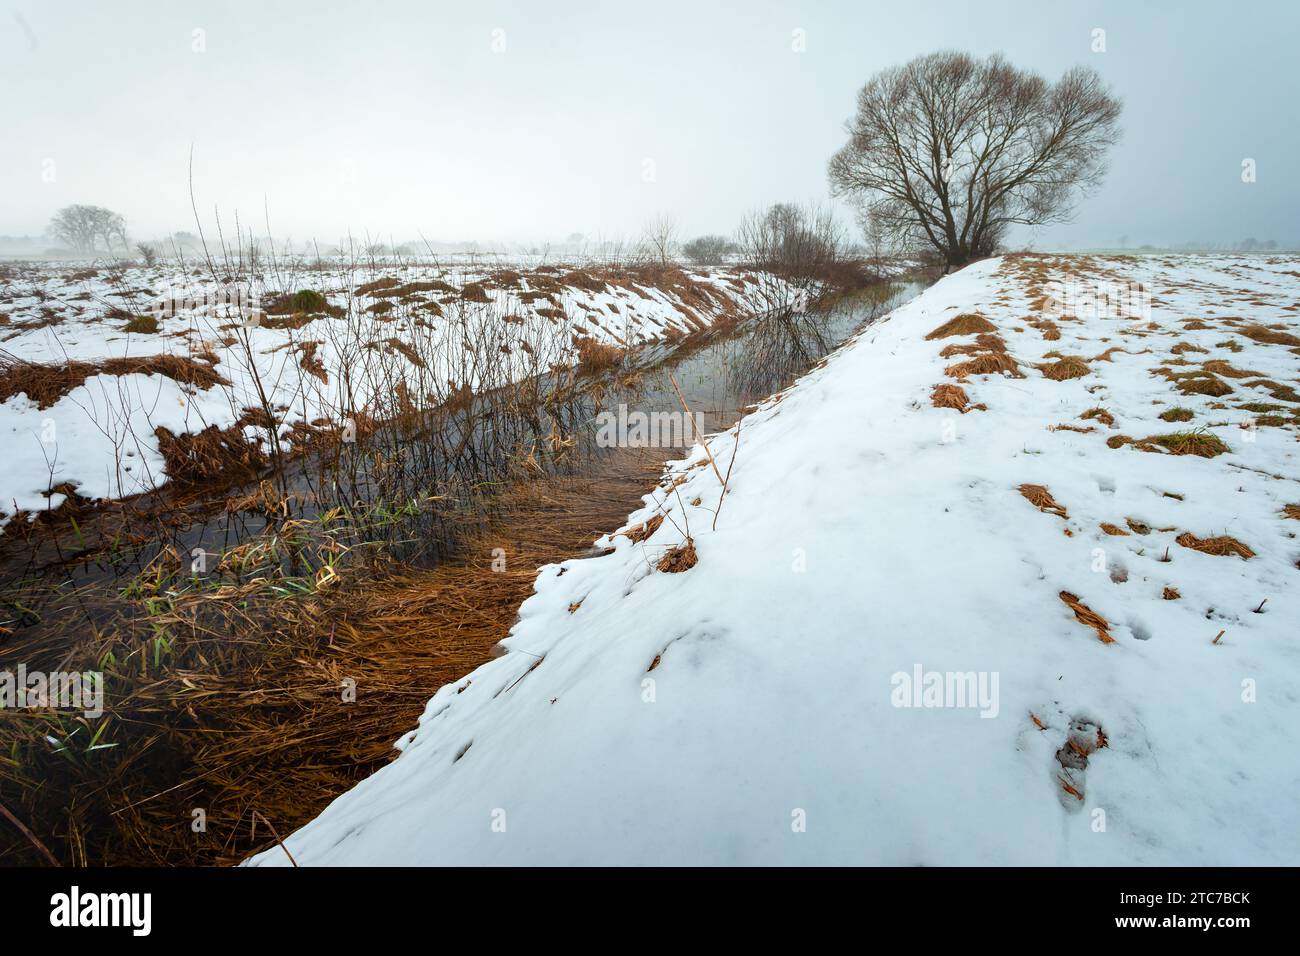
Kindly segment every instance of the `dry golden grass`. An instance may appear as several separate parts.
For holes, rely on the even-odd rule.
[[[985,317],[978,313],[964,313],[956,316],[933,330],[925,336],[926,340],[934,340],[954,336],[997,332],[997,327]]]
[[[1183,407],[1174,407],[1162,412],[1158,417],[1167,422],[1183,422],[1191,420],[1194,416],[1193,410]]]
[[[414,366],[421,368],[425,367],[425,361],[416,348],[410,344],[398,338],[389,338],[385,340],[389,348],[400,353]]]
[[[1096,420],[1109,427],[1114,425],[1115,420],[1112,414],[1103,407],[1098,406],[1087,410],[1078,417],[1084,420]]]
[[[41,409],[50,407],[93,375],[158,374],[201,389],[230,384],[212,366],[188,356],[165,354],[133,358],[117,358],[94,362],[75,361],[59,364],[42,364],[13,359],[0,361],[0,403],[23,392]]]
[[[158,320],[152,315],[140,315],[131,317],[122,327],[123,331],[133,334],[156,334],[159,330]]]
[[[989,351],[977,355],[963,362],[956,363],[945,368],[945,374],[962,381],[973,375],[1002,375],[1017,378],[1024,378],[1017,362],[1006,351]]]
[[[299,365],[323,383],[328,384],[328,372],[323,362],[317,354],[321,342],[313,340],[308,340],[298,343],[299,359]]]
[[[1300,346],[1300,337],[1290,333],[1276,329],[1270,328],[1261,324],[1250,324],[1237,327],[1234,331],[1257,342],[1268,344],[1272,344],[1288,346]]]
[[[652,536],[664,522],[664,515],[658,513],[644,523],[623,533],[628,539],[634,542],[640,542]]]
[[[312,820],[335,797],[394,759],[393,740],[415,725],[436,688],[458,680],[487,660],[515,621],[519,604],[533,592],[537,567],[587,553],[592,540],[621,521],[659,474],[662,452],[621,450],[622,465],[585,479],[550,479],[506,493],[499,519],[462,539],[461,557],[431,569],[358,567],[312,593],[276,598],[273,579],[166,599],[166,610],[138,622],[143,635],[105,626],[68,647],[66,636],[31,637],[5,647],[20,659],[85,670],[110,651],[105,740],[118,744],[77,766],[49,753],[44,720],[37,711],[7,716],[18,763],[0,762],[4,801],[48,846],[62,863],[80,865],[227,865],[275,844],[260,826],[253,840],[248,824],[257,812],[284,834]],[[34,862],[32,847],[0,839],[0,861]],[[157,670],[151,654],[153,633],[168,634],[170,663]],[[199,835],[189,829],[192,807],[207,807],[207,832]],[[171,586],[162,571],[147,592],[159,601]],[[340,688],[354,680],[356,700],[343,701]],[[506,553],[504,570],[492,553],[499,547]]]
[[[999,334],[981,333],[976,336],[974,343],[951,344],[944,347],[939,353],[940,357],[945,359],[960,356],[980,355],[988,352],[1003,353],[1007,352],[1007,347],[1005,342]]]
[[[1245,561],[1255,556],[1255,552],[1245,544],[1230,536],[1224,535],[1202,539],[1186,531],[1175,539],[1176,543],[1186,548],[1215,556],[1237,555]]]
[[[1126,517],[1126,523],[1130,530],[1137,534],[1142,535],[1150,533],[1151,527],[1147,524],[1131,517]]]
[[[937,408],[946,408],[955,409],[964,414],[969,411],[978,410],[987,410],[985,404],[971,405],[967,394],[964,389],[957,385],[949,384],[941,384],[934,386],[931,396],[932,405]]]
[[[1167,586],[1163,589],[1162,596],[1162,600],[1177,600],[1181,598],[1181,594],[1177,588]]]
[[[1114,643],[1115,639],[1110,635],[1108,629],[1109,625],[1107,620],[1082,603],[1078,596],[1062,589],[1058,596],[1073,612],[1078,621],[1088,627],[1092,628],[1103,643]]]
[[[1054,514],[1064,519],[1068,519],[1068,514],[1064,506],[1055,500],[1046,486],[1033,484],[1021,484],[1018,489],[1019,493],[1040,511]]]
[[[1245,387],[1258,388],[1263,388],[1269,391],[1270,397],[1278,401],[1284,401],[1292,403],[1300,403],[1300,395],[1292,386],[1267,379],[1261,379],[1253,381],[1245,382]]]
[[[1128,536],[1129,532],[1111,523],[1106,522],[1102,522],[1099,527],[1106,535],[1115,536]]]
[[[1288,504],[1284,506],[1282,513],[1283,513],[1285,517],[1295,520],[1300,520],[1300,504]]]
[[[268,459],[258,443],[247,438],[242,424],[237,423],[224,429],[211,425],[199,432],[175,434],[165,427],[160,426],[154,431],[165,463],[165,473],[172,481],[192,483],[216,479],[227,482],[253,477],[268,465]]]
[[[1090,373],[1090,369],[1085,359],[1080,356],[1063,356],[1054,363],[1038,365],[1038,368],[1042,371],[1045,378],[1056,381],[1060,381],[1084,377]]]
[[[1174,380],[1176,389],[1184,395],[1203,395],[1213,397],[1221,397],[1233,392],[1232,387],[1212,373],[1198,372],[1193,373],[1171,374],[1170,377]]]
[[[1147,437],[1144,441],[1163,447],[1170,453],[1176,455],[1193,455],[1205,458],[1212,458],[1232,450],[1222,440],[1208,431],[1198,430],[1198,431],[1174,433]]]
[[[1237,369],[1225,360],[1219,359],[1214,359],[1203,362],[1202,367],[1206,372],[1232,378],[1259,377],[1261,373],[1252,371]]]
[[[1046,319],[1029,320],[1028,324],[1040,332],[1044,341],[1055,341],[1061,339],[1061,332],[1058,326],[1050,320]]]
[[[627,353],[625,349],[588,337],[575,337],[574,344],[578,352],[578,371],[587,374],[595,374],[620,367]]]
[[[695,566],[698,560],[697,554],[692,538],[687,537],[682,544],[671,548],[664,554],[656,566],[659,571],[667,573],[681,573]]]

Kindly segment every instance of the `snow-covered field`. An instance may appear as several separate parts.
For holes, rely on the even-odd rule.
[[[500,657],[436,693],[396,761],[354,788],[285,842],[299,864],[1300,864],[1299,456],[1300,261],[1232,257],[1074,258],[1012,257],[973,264],[865,331],[801,381],[710,443],[720,471],[731,476],[714,528],[722,483],[699,445],[622,530],[664,519],[648,536],[616,534],[597,543],[613,553],[543,568]],[[274,847],[253,862],[287,866],[287,854]],[[677,552],[689,535],[697,562]]]
[[[342,428],[355,415],[379,416],[401,399],[428,406],[454,397],[458,388],[487,389],[578,362],[580,341],[623,347],[689,333],[727,316],[767,308],[791,289],[769,276],[733,269],[659,274],[543,266],[524,271],[384,263],[357,268],[344,264],[287,273],[276,262],[226,283],[172,262],[152,268],[9,266],[0,289],[0,380],[17,362],[81,371],[63,392],[35,398],[24,391],[0,390],[0,438],[6,450],[0,466],[0,523],[62,504],[71,485],[82,498],[119,498],[156,488],[170,477],[157,433],[161,427],[174,436],[234,427],[246,441],[269,445],[268,410],[281,440],[291,444],[310,428]],[[302,311],[286,298],[303,289],[323,293],[327,311]],[[139,364],[164,353],[194,361],[177,372]]]

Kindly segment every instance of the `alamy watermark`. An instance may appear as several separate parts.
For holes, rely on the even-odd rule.
[[[104,684],[102,672],[74,672],[56,671],[49,673],[27,669],[25,664],[20,663],[16,671],[0,670],[0,709],[35,709],[52,708],[60,710],[81,711],[86,718],[97,718],[103,714]]]
[[[1046,285],[1046,301],[1042,308],[1047,316],[1072,316],[1083,320],[1102,319],[1150,319],[1152,311],[1151,293],[1137,282],[1068,280],[1053,280]]]
[[[153,318],[159,320],[182,311],[203,312],[216,316],[237,319],[245,325],[254,326],[260,324],[261,312],[260,294],[249,286],[238,283],[229,283],[215,288],[208,287],[198,291],[187,290],[179,292],[173,289],[161,295],[152,303]]]
[[[683,448],[692,446],[702,439],[705,430],[696,417],[683,411],[630,411],[625,403],[620,403],[615,410],[603,410],[595,418],[597,428],[596,443],[599,448]]]
[[[911,672],[897,671],[891,677],[891,704],[896,708],[957,709],[978,709],[980,718],[995,718],[999,712],[999,672],[979,671],[927,671],[917,662]]]

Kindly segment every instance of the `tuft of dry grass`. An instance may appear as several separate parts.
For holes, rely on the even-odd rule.
[[[1288,504],[1284,506],[1282,513],[1286,517],[1295,520],[1300,520],[1300,504]]]
[[[962,313],[939,326],[925,336],[926,340],[934,340],[954,336],[982,333],[993,333],[997,331],[997,327],[985,317],[978,313]]]
[[[55,365],[28,362],[12,358],[0,359],[0,403],[23,392],[41,409],[50,407],[94,375],[158,374],[201,389],[230,385],[212,366],[188,356],[164,354],[150,356],[107,359],[99,362],[74,361]]]
[[[122,327],[123,331],[134,334],[156,334],[159,330],[158,320],[152,315],[139,315],[131,317]]]
[[[1246,387],[1257,388],[1266,388],[1274,400],[1296,403],[1300,403],[1300,395],[1292,386],[1267,379],[1260,379],[1244,383]]]
[[[214,479],[229,481],[238,477],[254,477],[270,463],[259,444],[245,436],[242,424],[238,423],[223,429],[213,424],[198,432],[174,434],[166,427],[160,426],[155,430],[160,452],[164,458],[166,475],[173,481],[193,483]]]
[[[1214,434],[1204,430],[1149,436],[1145,441],[1163,447],[1170,453],[1176,455],[1194,455],[1205,458],[1212,458],[1231,451],[1230,447]]]
[[[640,542],[652,536],[664,522],[664,515],[657,514],[642,524],[623,533],[628,539],[634,542]]]
[[[1103,407],[1098,406],[1087,410],[1078,417],[1084,420],[1096,420],[1109,427],[1114,425],[1115,420],[1112,414]]]
[[[671,548],[665,553],[656,566],[659,571],[667,573],[680,573],[688,570],[696,565],[698,558],[692,538],[687,537],[682,544]]]
[[[1044,377],[1056,381],[1060,381],[1084,377],[1091,371],[1086,361],[1082,356],[1063,356],[1054,363],[1039,365],[1038,367],[1043,373]]]
[[[1054,514],[1064,519],[1069,517],[1065,507],[1056,501],[1046,486],[1026,483],[1019,486],[1018,490],[1020,494],[1040,511]]]
[[[1142,535],[1150,533],[1151,527],[1147,524],[1131,517],[1125,519],[1130,530],[1137,534]]]
[[[1247,561],[1255,556],[1255,552],[1245,544],[1230,536],[1224,535],[1203,539],[1197,537],[1190,532],[1186,532],[1174,539],[1180,546],[1214,556],[1223,556],[1236,555]]]
[[[1024,378],[1017,362],[1005,351],[990,351],[975,356],[971,359],[948,366],[945,370],[946,374],[961,381],[973,375],[1001,375],[1016,378]]]
[[[1115,639],[1109,634],[1109,624],[1107,620],[1082,603],[1078,596],[1062,589],[1058,596],[1074,613],[1076,619],[1081,623],[1093,629],[1102,643],[1114,643]]]
[[[589,337],[575,337],[574,344],[578,353],[578,369],[580,373],[595,374],[622,366],[627,350]]]
[[[1300,337],[1287,332],[1267,327],[1261,324],[1249,324],[1234,329],[1238,333],[1259,343],[1289,346],[1300,346]]]
[[[1206,372],[1231,378],[1237,378],[1260,377],[1261,373],[1247,370],[1237,369],[1225,360],[1219,359],[1214,359],[1202,363],[1202,367]]]
[[[1181,598],[1181,594],[1177,588],[1167,586],[1163,589],[1162,596],[1162,600],[1177,600]]]
[[[1107,535],[1114,536],[1128,536],[1129,532],[1109,522],[1102,522],[1099,526],[1102,531]]]
[[[939,384],[934,386],[931,396],[932,405],[937,408],[946,408],[955,409],[964,414],[969,411],[978,410],[987,410],[985,404],[971,405],[967,394],[964,389],[957,385],[951,384]]]
[[[1204,395],[1212,397],[1220,397],[1233,393],[1233,388],[1221,379],[1213,374],[1204,372],[1196,372],[1172,376],[1175,382],[1175,388],[1184,395]]]
[[[1183,407],[1174,407],[1163,412],[1157,417],[1167,422],[1183,422],[1191,420],[1194,416],[1193,410]]]

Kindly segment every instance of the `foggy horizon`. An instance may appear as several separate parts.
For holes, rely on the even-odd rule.
[[[142,4],[129,20],[108,6],[5,3],[2,75],[10,96],[9,136],[0,152],[0,236],[39,236],[59,208],[76,202],[102,205],[124,214],[132,237],[149,239],[195,229],[188,179],[192,148],[194,197],[205,231],[240,223],[242,233],[332,244],[345,236],[389,242],[557,243],[578,232],[589,242],[635,238],[651,216],[672,214],[682,236],[733,232],[744,214],[777,201],[829,202],[826,161],[842,143],[858,89],[877,71],[934,50],[961,49],[981,57],[995,53],[1052,81],[1076,63],[1094,67],[1123,102],[1122,133],[1102,188],[1079,201],[1074,221],[1012,232],[1010,242],[1044,249],[1273,239],[1283,247],[1300,242],[1300,185],[1286,174],[1300,146],[1291,115],[1285,50],[1296,29],[1256,30],[1255,18],[1205,4],[1134,9],[1112,2],[1049,10],[1030,3],[997,18],[950,1],[879,10],[851,4],[665,5],[633,13],[590,4],[543,15],[523,4],[319,8],[296,1],[268,7],[252,18],[207,3]],[[833,203],[850,235],[861,237],[849,205]],[[1300,28],[1300,12],[1278,4],[1271,16]],[[1241,181],[1245,159],[1256,161],[1257,181]],[[1104,30],[1104,52],[1094,52],[1097,29]]]

